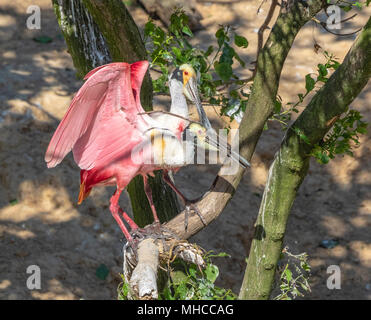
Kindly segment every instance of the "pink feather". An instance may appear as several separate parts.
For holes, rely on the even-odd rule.
[[[146,117],[138,117],[137,114],[144,111],[140,103],[140,89],[142,81],[148,67],[148,61],[140,61],[130,65],[126,63],[113,63],[96,68],[88,73],[85,77],[87,80],[74,97],[66,114],[59,125],[50,142],[45,157],[48,168],[58,165],[69,152],[73,150],[74,158],[79,167],[86,170],[106,165],[119,158],[127,157],[130,149],[142,140],[142,132],[138,131],[140,127],[146,127]]]

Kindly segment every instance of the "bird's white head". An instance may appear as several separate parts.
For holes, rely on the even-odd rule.
[[[193,103],[194,103],[196,107],[200,117],[200,121],[207,129],[211,127],[211,125],[202,106],[200,97],[198,91],[197,79],[198,77],[196,72],[193,67],[189,64],[183,64],[174,70],[171,74],[169,78],[170,85],[175,85],[182,86],[182,90],[184,95]]]

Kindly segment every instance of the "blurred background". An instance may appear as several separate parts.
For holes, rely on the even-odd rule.
[[[121,280],[123,236],[108,210],[109,198],[115,188],[96,188],[81,206],[76,205],[79,186],[79,171],[70,154],[58,168],[47,170],[43,159],[48,142],[75,93],[83,83],[76,78],[73,65],[57,23],[50,0],[0,0],[0,278],[0,299],[117,299],[116,289]],[[293,254],[307,252],[312,270],[311,282],[313,291],[304,298],[313,299],[371,299],[371,154],[370,133],[361,138],[361,146],[355,150],[354,159],[348,156],[340,157],[323,166],[312,159],[309,173],[300,189],[289,219],[285,242]],[[230,254],[231,258],[216,258],[214,262],[221,268],[217,284],[238,293],[242,280],[254,225],[271,161],[278,149],[284,133],[278,123],[269,123],[269,130],[264,132],[252,160],[252,168],[247,171],[233,199],[219,218],[190,240],[207,249]],[[254,62],[257,43],[257,31],[265,19],[270,2],[263,3],[258,13],[261,1],[213,1],[201,0],[193,2],[199,25],[192,43],[205,49],[216,41],[214,35],[220,24],[230,24],[249,40],[249,48],[238,53],[248,63]],[[329,34],[313,23],[308,23],[300,32],[288,57],[281,78],[279,93],[284,102],[296,102],[297,94],[305,92],[305,75],[316,70],[317,64],[325,61],[323,50],[334,53],[341,62],[357,35],[342,37]],[[177,185],[191,198],[197,198],[209,188],[218,169],[215,165],[183,168],[175,177]],[[351,106],[360,111],[367,122],[371,122],[371,88],[370,83]],[[342,273],[342,285],[340,290],[329,290],[326,285],[327,267],[334,264],[340,266]],[[41,290],[28,290],[26,286],[28,265],[38,265],[41,269]],[[41,30],[26,29],[27,9],[31,4],[41,7]],[[141,30],[148,19],[148,12],[135,1],[124,1]],[[336,32],[344,33],[354,31],[365,24],[371,12],[368,7]],[[215,125],[223,125],[216,108],[206,107],[209,116]],[[161,108],[168,105],[167,98],[155,98],[155,106]],[[127,196],[122,195],[121,206],[131,212]],[[238,70],[242,77],[248,77],[250,70]],[[317,53],[313,46],[317,43],[321,48]],[[333,240],[326,249],[326,240]]]

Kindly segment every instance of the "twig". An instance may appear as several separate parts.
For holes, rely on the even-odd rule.
[[[249,76],[251,77],[243,79],[239,79],[231,80],[229,81],[224,84],[220,85],[222,86],[217,87],[217,91],[220,91],[226,89],[229,85],[234,84],[238,82],[243,82],[244,84],[243,83],[242,87],[246,85],[249,82],[253,80],[253,76]]]
[[[361,31],[362,29],[362,27],[355,31],[354,32],[342,34],[336,33],[330,30],[325,26],[322,25],[323,28],[328,32],[334,35],[339,36],[349,36],[357,33]]]
[[[328,32],[334,35],[339,36],[347,36],[355,34],[362,30],[362,27],[355,31],[354,32],[341,34],[337,33],[334,32],[329,29],[328,28],[326,23],[317,19],[318,18],[313,17],[312,20],[316,23],[320,25]],[[346,19],[342,20],[343,22],[346,21],[347,21],[355,17],[356,15],[356,14]]]
[[[267,1],[265,0],[263,0],[260,4],[257,10],[257,15],[260,11],[260,10],[265,2]]]
[[[149,69],[152,71],[154,71],[158,73],[162,74],[164,73],[160,70],[156,69],[152,67]]]
[[[355,14],[350,17],[344,19],[339,22],[342,23],[350,20],[357,16],[357,13]]]

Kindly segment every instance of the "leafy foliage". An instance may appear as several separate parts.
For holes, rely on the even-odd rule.
[[[359,135],[367,133],[367,123],[362,120],[362,116],[357,110],[349,110],[346,114],[335,122],[333,127],[321,143],[315,145],[310,155],[315,157],[319,163],[326,164],[338,154],[345,154],[353,156],[352,148],[359,145]],[[284,108],[282,105],[282,99],[278,96],[276,100],[276,107],[271,120],[278,120],[282,125],[283,129],[288,129],[293,113],[299,113],[299,108],[303,103],[305,98],[319,86],[327,82],[332,72],[336,70],[341,65],[334,56],[326,51],[324,51],[325,63],[317,65],[317,72],[314,78],[311,73],[305,76],[305,85],[306,93],[298,93],[298,101],[294,103],[290,102]],[[302,131],[295,127],[291,127],[296,133],[305,143],[310,144],[308,137]]]
[[[304,296],[304,292],[311,292],[309,281],[310,272],[311,268],[307,261],[308,257],[306,253],[295,255],[289,252],[287,246],[282,250],[281,259],[287,258],[287,260],[282,269],[280,277],[280,294],[273,299],[278,300],[290,300],[294,299],[298,296]]]
[[[117,290],[118,294],[118,300],[128,300],[128,296],[130,291],[130,286],[128,282],[127,283],[123,274],[120,274],[122,281],[119,285]]]
[[[204,257],[206,264],[205,268],[202,271],[196,264],[186,265],[182,260],[175,260],[173,264],[174,270],[170,271],[171,280],[165,287],[161,295],[161,299],[170,300],[233,300],[238,298],[232,291],[216,286],[215,282],[219,274],[219,269],[211,260],[212,257],[224,257],[229,255],[222,253],[215,255],[210,252]]]
[[[238,298],[232,291],[216,286],[215,282],[219,275],[219,270],[217,266],[211,262],[211,258],[218,257],[228,257],[229,255],[223,252],[218,254],[213,254],[211,251],[204,256],[204,259],[206,265],[203,270],[198,266],[194,264],[186,264],[183,260],[177,259],[174,260],[171,265],[171,270],[169,270],[170,279],[165,285],[161,293],[159,291],[159,300],[234,300]],[[127,300],[130,293],[130,285],[126,282],[125,277],[121,274],[122,281],[118,287],[118,300]]]
[[[297,94],[298,100],[295,102],[288,102],[285,107],[282,104],[282,100],[278,95],[275,103],[275,108],[274,113],[270,120],[276,120],[282,124],[283,129],[287,129],[289,125],[289,122],[292,118],[293,113],[299,113],[299,107],[303,105],[304,100],[309,94],[313,92],[317,85],[321,85],[327,82],[329,78],[331,71],[335,71],[340,65],[334,55],[324,51],[325,63],[319,63],[317,66],[317,72],[313,78],[313,74],[307,74],[305,77],[305,93],[301,93]]]
[[[338,5],[344,12],[348,12],[355,8],[360,9],[364,8],[366,6],[368,7],[371,1],[371,0],[361,1],[354,1],[354,2],[343,0],[334,0],[336,1],[327,0],[327,2],[330,6],[330,4]]]
[[[188,17],[182,10],[178,9],[172,14],[168,31],[164,31],[151,20],[146,23],[144,33],[146,45],[149,50],[148,54],[151,61],[151,68],[160,72],[161,76],[153,81],[154,93],[168,93],[168,89],[166,84],[169,73],[168,69],[170,65],[177,67],[185,63],[191,64],[198,71],[200,90],[203,100],[213,105],[221,106],[221,113],[224,114],[233,109],[232,119],[240,110],[245,111],[248,95],[244,93],[242,89],[246,84],[247,80],[241,80],[232,68],[236,62],[243,67],[245,67],[245,63],[239,55],[233,46],[243,49],[248,47],[248,41],[245,37],[238,35],[234,29],[229,26],[220,26],[215,35],[216,39],[216,46],[209,46],[206,51],[193,47],[188,40],[194,36],[188,26]],[[230,89],[232,85],[241,87]]]
[[[362,120],[362,116],[357,110],[349,110],[346,114],[335,122],[333,127],[320,144],[315,145],[312,151],[311,155],[315,157],[320,164],[327,164],[330,159],[334,159],[335,155],[342,154],[353,156],[353,152],[352,150],[354,146],[359,146],[359,134],[367,134],[367,123]]]

